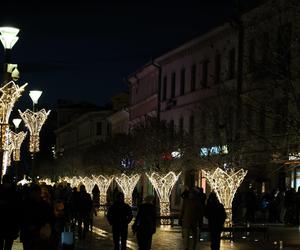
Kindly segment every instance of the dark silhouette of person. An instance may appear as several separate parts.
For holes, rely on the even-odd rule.
[[[116,200],[115,201],[109,208],[107,213],[107,217],[108,221],[112,227],[113,238],[114,244],[114,248],[115,250],[119,250],[120,248],[120,239],[121,241],[121,248],[122,250],[126,250],[126,244],[128,233],[128,225],[131,221],[133,217],[131,207],[127,204],[124,201],[124,194],[119,192],[116,196]]]
[[[0,250],[11,250],[13,245],[13,241],[18,237],[19,229],[19,214],[18,209],[20,204],[20,200],[17,194],[15,184],[14,186],[12,176],[4,175],[2,181],[3,181],[0,187]]]
[[[197,199],[198,199],[200,204],[200,208],[198,214],[199,212],[199,220],[198,224],[199,232],[199,239],[201,239],[201,233],[203,225],[203,221],[204,211],[206,200],[206,195],[202,187],[196,187]]]
[[[94,185],[93,190],[92,188],[92,193],[93,205],[95,209],[94,212],[95,210],[95,215],[97,215],[97,210],[99,209],[100,205],[100,191],[98,185]]]
[[[190,235],[192,235],[192,249],[195,250],[196,248],[198,238],[197,237],[197,229],[200,217],[201,216],[203,216],[203,212],[202,205],[198,197],[197,198],[197,193],[194,189],[190,191],[189,190],[188,196],[183,201],[183,202],[180,214],[180,219],[182,227],[183,238],[184,242],[184,249],[186,249],[187,250],[191,248],[189,247],[191,239],[190,240]]]
[[[136,232],[137,241],[139,249],[140,250],[149,250],[151,249],[152,241],[152,237],[153,235],[156,231],[156,208],[153,204],[154,198],[153,196],[146,196],[143,203],[138,207],[138,210],[137,215],[134,224],[132,225],[132,229],[135,234]]]
[[[205,208],[205,216],[208,220],[208,224],[210,232],[211,242],[211,250],[219,250],[220,246],[221,234],[226,217],[226,213],[223,204],[220,203],[215,193],[213,191],[209,196],[206,207]]]
[[[37,184],[33,184],[29,189],[28,197],[24,201],[20,210],[22,214],[21,225],[20,239],[23,244],[23,249],[26,250],[41,250],[39,249],[47,250],[51,249],[49,242],[52,232],[52,228],[54,223],[54,215],[52,207],[49,203],[43,200],[41,196],[41,188]]]
[[[93,207],[92,200],[90,194],[87,193],[84,185],[81,185],[80,188],[78,196],[78,235],[79,239],[84,239],[86,236],[87,231],[88,233],[89,228],[90,218],[90,214],[92,210],[92,205]],[[82,229],[82,223],[83,225],[83,232]]]

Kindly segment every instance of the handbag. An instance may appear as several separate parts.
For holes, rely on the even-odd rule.
[[[64,245],[69,245],[69,246],[74,244],[74,234],[70,229],[70,227],[68,231],[65,228],[64,230],[61,234],[61,244]]]

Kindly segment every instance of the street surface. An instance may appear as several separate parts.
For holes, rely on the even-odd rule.
[[[288,250],[300,250],[300,227],[289,227],[278,224],[276,225],[270,225],[268,235],[268,239],[264,239],[264,235],[261,233],[252,233],[249,235],[244,234],[237,238],[235,242],[224,240],[221,243],[221,250],[236,250],[263,249],[267,250],[275,249],[279,249],[279,241],[283,241],[283,249]],[[105,249],[109,250],[113,248],[111,229],[103,214],[99,213],[98,217],[94,217],[94,227],[93,232],[88,235],[85,240],[80,240],[76,239],[76,243],[75,250],[92,250]],[[152,248],[155,250],[169,250],[184,249],[182,240],[180,227],[172,227],[166,226],[164,227],[159,227],[153,238],[153,244]],[[203,233],[202,237],[205,241],[198,243],[197,250],[210,250],[210,244],[207,233]],[[127,247],[131,250],[137,250],[137,247],[135,237],[132,233],[130,227]],[[13,250],[23,250],[22,246],[18,239],[14,244]]]

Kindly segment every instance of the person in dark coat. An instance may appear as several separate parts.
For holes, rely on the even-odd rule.
[[[183,202],[180,214],[180,221],[182,226],[182,230],[184,243],[184,248],[187,250],[191,248],[189,246],[190,242],[190,235],[192,235],[192,249],[195,250],[196,248],[198,238],[197,237],[197,228],[199,221],[200,217],[203,216],[203,210],[202,205],[199,199],[195,190],[191,190],[188,194],[188,198],[187,196],[183,201]]]
[[[120,238],[121,240],[121,248],[122,250],[126,250],[126,244],[128,233],[128,225],[131,221],[133,217],[131,207],[127,204],[124,201],[124,194],[119,192],[116,196],[116,200],[108,210],[107,215],[108,222],[109,222],[112,227],[113,238],[114,244],[114,248],[115,250],[119,250],[120,246]]]
[[[33,184],[29,189],[28,197],[24,201],[20,210],[18,210],[22,213],[21,226],[20,239],[23,244],[23,250],[48,250],[52,249],[49,243],[52,232],[54,221],[54,215],[52,207],[49,203],[43,200],[41,196],[41,189],[37,184]]]
[[[139,249],[140,250],[149,250],[151,249],[152,241],[152,236],[156,231],[156,209],[154,205],[153,204],[154,197],[152,196],[148,196],[144,198],[144,203],[139,206],[137,215],[134,224],[132,225],[132,229],[135,234],[136,232],[137,241]]]
[[[82,185],[81,184],[80,189],[78,196],[78,235],[79,239],[83,238],[83,240],[86,236],[86,232],[87,233],[89,229],[90,219],[90,214],[92,210],[93,206],[92,200],[90,194],[87,193],[84,185]],[[82,222],[83,224],[83,232],[82,229]]]
[[[13,245],[13,241],[18,237],[19,229],[19,214],[18,209],[20,204],[20,200],[17,194],[15,186],[11,177],[7,175],[3,175],[3,182],[0,186],[0,250],[11,250]]]
[[[209,196],[206,207],[205,208],[205,216],[208,220],[209,230],[210,230],[211,242],[211,250],[219,250],[220,248],[221,233],[223,228],[226,217],[226,213],[223,204],[220,203],[215,193],[213,191]]]

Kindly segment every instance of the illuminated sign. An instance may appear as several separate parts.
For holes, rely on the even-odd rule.
[[[222,145],[224,146],[214,146],[207,148],[200,148],[200,156],[219,155],[217,154],[228,154],[228,149],[227,145]]]

